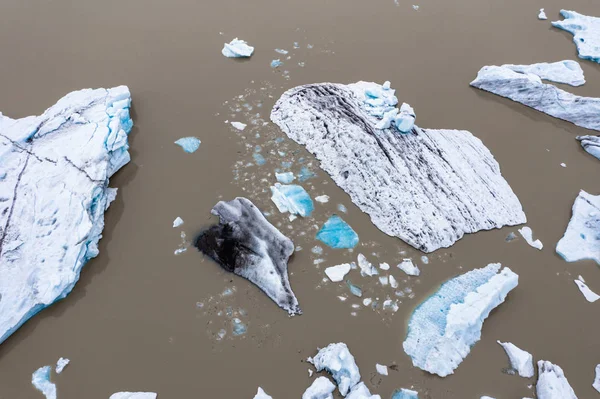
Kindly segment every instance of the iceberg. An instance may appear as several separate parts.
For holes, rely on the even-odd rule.
[[[400,112],[396,115],[394,119],[394,123],[397,129],[402,133],[409,133],[413,130],[414,124],[416,117],[416,115],[412,107],[408,103],[403,103],[400,109]]]
[[[568,262],[573,262],[586,259],[593,260],[600,265],[600,195],[595,196],[581,190],[573,205],[571,219],[563,236],[556,245],[556,252]]]
[[[358,265],[361,270],[361,276],[371,276],[378,275],[378,272],[375,266],[367,260],[365,256],[361,253],[359,253],[357,259],[357,261]]]
[[[541,79],[566,84],[573,86],[580,86],[585,84],[585,80],[584,73],[580,65],[576,61],[570,60],[564,60],[559,62],[549,63],[539,63],[528,65],[520,65],[506,64],[501,66],[519,73],[532,74],[540,77]]]
[[[308,193],[305,191],[303,187],[296,185],[281,185],[279,182],[270,188],[272,193],[271,199],[275,204],[280,212],[284,213],[288,212],[293,215],[298,215],[304,217],[310,216],[310,215],[314,209],[314,204]]]
[[[176,144],[180,146],[187,153],[194,153],[200,146],[201,142],[198,138],[194,137],[183,137],[185,138],[181,138],[174,142]]]
[[[541,20],[547,20],[547,16],[546,16],[544,8],[541,8],[538,15],[538,19]]]
[[[361,382],[356,385],[351,390],[346,397],[346,399],[381,399],[380,395],[372,395],[369,390],[364,383],[365,382]]]
[[[184,222],[180,217],[177,217],[173,222],[173,228],[175,228],[180,226],[185,223]]]
[[[246,58],[251,56],[254,50],[254,47],[248,45],[246,41],[235,38],[229,43],[225,43],[221,53],[226,57],[231,58]]]
[[[386,376],[388,375],[388,370],[387,366],[379,364],[376,364],[376,370],[378,374]]]
[[[212,226],[201,233],[194,244],[197,248],[228,271],[245,278],[256,285],[280,307],[285,310],[291,315],[302,314],[297,299],[290,286],[287,268],[288,259],[294,251],[294,245],[292,241],[270,224],[254,204],[246,198],[239,197],[229,202],[220,201],[212,208],[212,214],[220,217],[219,224]]]
[[[578,287],[580,291],[588,302],[592,303],[600,299],[600,296],[589,289],[589,288],[585,283],[585,282],[581,276],[579,276],[578,279],[574,280],[575,283]]]
[[[557,365],[555,365],[548,361],[539,360],[538,363],[538,379],[536,387],[537,399],[578,399],[564,374],[563,370]]]
[[[361,210],[369,215],[375,226],[388,235],[398,237],[418,249],[428,252],[444,247],[448,247],[468,233],[524,223],[526,218],[518,199],[501,175],[499,166],[482,142],[467,131],[422,129],[415,125],[411,134],[399,134],[395,128],[380,130],[375,127],[385,111],[397,104],[393,91],[375,83],[360,82],[349,85],[327,83],[299,86],[284,93],[276,103],[271,113],[271,119],[292,139],[302,145],[320,161],[320,165]]]
[[[34,387],[44,395],[46,399],[57,399],[57,392],[55,384],[50,381],[51,366],[44,366],[35,371],[32,375],[32,383]]]
[[[501,269],[501,264],[495,263],[480,269],[475,269],[452,279],[443,284],[437,292],[417,307],[409,320],[408,334],[403,344],[404,351],[412,358],[413,365],[431,373],[444,377],[452,373],[469,353],[472,346],[480,339],[483,323],[491,311],[503,302],[510,291],[518,285],[518,276],[507,267]]]
[[[561,21],[555,21],[551,24],[557,28],[562,29],[574,35],[573,40],[576,45],[580,58],[589,60],[600,63],[600,18],[583,15],[574,11],[562,10],[560,12],[565,19]]]
[[[70,362],[70,360],[62,357],[60,357],[56,364],[56,366],[55,370],[57,374],[61,374],[64,369]]]
[[[154,399],[158,398],[156,393],[148,392],[119,392],[111,395],[109,399]]]
[[[273,399],[272,397],[265,393],[265,391],[260,387],[259,386],[257,393],[254,397],[253,399]]]
[[[403,389],[397,390],[396,390],[392,396],[392,399],[418,399],[418,392],[412,390],[401,388]]]
[[[411,276],[419,276],[420,272],[419,268],[415,265],[413,263],[411,259],[404,259],[401,263],[397,265],[397,267],[408,275]]]
[[[586,97],[577,96],[551,85],[542,83],[541,78],[536,75],[516,72],[508,68],[500,66],[485,66],[479,71],[476,79],[469,84],[472,86],[515,101],[549,115],[572,123],[578,126],[594,130],[600,130],[600,119],[598,115],[600,111],[600,98]]]
[[[325,223],[316,235],[316,238],[328,246],[334,248],[353,248],[359,243],[359,238],[355,231],[342,219],[336,215],[332,215]]]
[[[521,377],[530,378],[534,376],[533,356],[529,353],[519,348],[513,344],[509,342],[504,343],[499,341],[496,342],[502,346],[506,353],[509,358],[510,364],[512,369],[516,371]]]
[[[595,369],[595,377],[594,381],[592,385],[594,389],[600,393],[600,364],[598,364]]]
[[[82,267],[99,253],[98,246],[104,225],[104,213],[116,196],[117,190],[109,187],[109,178],[130,160],[128,149],[128,134],[132,127],[129,110],[131,100],[128,88],[122,86],[109,89],[89,89],[72,92],[61,99],[41,115],[16,120],[0,115],[0,344],[24,323],[40,311],[68,295],[78,280]]]
[[[314,365],[318,372],[325,370],[330,373],[337,384],[341,395],[345,397],[350,390],[360,381],[361,375],[353,357],[345,343],[333,343],[324,348],[319,350],[317,354],[314,358],[308,358],[307,360]]]
[[[524,228],[518,229],[518,231],[522,236],[524,238],[528,245],[539,250],[542,250],[543,246],[543,244],[539,239],[533,240],[533,232],[531,228],[527,226],[522,227]]]
[[[329,279],[333,282],[338,282],[343,281],[345,276],[351,269],[351,265],[347,263],[342,264],[335,266],[329,267],[325,269],[325,273]]]
[[[576,139],[581,142],[583,149],[590,154],[600,160],[600,136],[587,135],[585,136],[577,136]]]
[[[328,379],[326,377],[320,376],[314,380],[312,384],[306,390],[302,395],[302,399],[333,399],[332,393],[335,389],[335,385]]]
[[[278,173],[276,171],[275,175],[278,182],[284,184],[288,184],[292,182],[295,178],[294,174],[292,172]]]

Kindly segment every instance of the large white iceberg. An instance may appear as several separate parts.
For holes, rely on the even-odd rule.
[[[564,374],[563,370],[557,365],[555,365],[548,361],[539,360],[538,363],[538,379],[536,387],[537,399],[578,399]]]
[[[600,265],[600,195],[595,196],[581,190],[573,205],[571,219],[563,236],[556,245],[556,252],[568,262],[572,262],[587,259],[593,260]]]
[[[431,373],[444,377],[452,373],[469,353],[471,348],[481,338],[481,330],[484,321],[492,310],[503,302],[507,294],[518,285],[518,276],[507,267],[502,269],[500,264],[496,263],[480,269],[476,269],[454,278],[443,284],[437,292],[417,307],[409,320],[408,334],[403,344],[404,350],[412,359],[413,365]]]
[[[520,65],[506,64],[502,66],[510,69],[516,72],[533,74],[539,76],[541,79],[566,84],[573,86],[580,86],[585,84],[585,80],[584,73],[580,65],[576,61],[570,60],[564,60],[559,62],[549,63],[539,63],[527,65]]]
[[[582,276],[579,276],[577,280],[576,278],[574,281],[580,291],[587,301],[592,303],[597,301],[600,299],[600,295],[599,295],[594,292],[586,285],[584,280],[583,280]]]
[[[471,86],[505,97],[557,118],[570,122],[578,126],[594,130],[600,130],[600,98],[578,96],[560,89],[555,86],[543,83],[540,77],[531,73],[520,73],[503,66],[485,66],[479,71],[476,79],[470,83]]]
[[[308,358],[308,362],[312,363],[318,371],[325,370],[330,373],[338,385],[338,388],[342,396],[346,396],[349,391],[360,381],[361,376],[357,365],[354,358],[345,343],[333,343],[320,350],[313,358]]]
[[[302,399],[333,399],[332,393],[335,389],[335,385],[328,379],[325,377],[321,376],[316,378],[313,382],[306,390],[302,395]]]
[[[594,61],[600,63],[600,18],[583,15],[574,11],[562,10],[560,12],[565,19],[561,21],[556,21],[552,22],[553,26],[567,31],[574,35],[573,40],[576,45],[580,58]]]
[[[26,321],[44,308],[68,295],[78,280],[81,269],[88,260],[98,255],[98,245],[104,225],[104,213],[116,195],[116,189],[109,188],[109,178],[130,160],[127,136],[133,125],[129,115],[130,93],[126,86],[109,89],[88,89],[69,93],[41,115],[15,120],[0,114],[0,344]]]
[[[533,356],[529,353],[519,348],[513,344],[509,342],[504,343],[499,341],[496,342],[502,346],[506,353],[509,358],[510,363],[512,369],[516,371],[521,377],[530,378],[534,376]]]
[[[600,160],[600,136],[596,135],[597,136],[589,135],[583,136],[577,136],[576,139],[581,142],[581,145],[585,151]]]
[[[109,399],[154,399],[158,398],[156,393],[148,392],[119,392],[111,395]]]
[[[466,233],[524,223],[526,218],[518,199],[502,176],[497,162],[481,141],[467,131],[422,129],[416,126],[407,134],[401,134],[395,128],[381,129],[375,127],[394,102],[392,93],[382,102],[376,100],[391,90],[374,83],[361,82],[349,85],[325,83],[299,86],[284,93],[272,109],[271,118],[290,138],[303,145],[320,160],[320,165],[363,212],[369,214],[373,223],[386,234],[398,237],[420,250],[430,252],[442,247],[449,247]],[[365,93],[373,91],[370,105],[365,103]]]

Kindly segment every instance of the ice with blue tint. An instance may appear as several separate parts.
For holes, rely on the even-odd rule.
[[[56,399],[57,395],[56,385],[50,381],[51,366],[44,366],[35,371],[32,375],[32,383],[35,388],[43,394],[48,399]]]
[[[233,318],[232,323],[232,334],[235,336],[243,335],[247,332],[247,328],[245,324],[238,318]]]
[[[333,215],[327,220],[317,234],[316,238],[332,248],[353,248],[359,243],[359,238],[356,232],[342,219],[338,215]]]
[[[266,162],[266,161],[262,154],[255,152],[254,154],[253,152],[253,157],[256,164],[256,165],[261,166],[265,164]]]
[[[276,68],[284,64],[279,60],[281,59],[275,59],[274,61],[273,59],[270,65],[272,68]]]
[[[580,58],[589,60],[600,63],[600,18],[580,14],[574,11],[562,10],[560,12],[565,19],[561,21],[556,21],[552,22],[553,26],[569,32],[574,35],[573,40],[577,47]]]
[[[402,133],[410,133],[414,126],[416,115],[413,108],[407,103],[403,103],[398,114],[394,118],[394,124],[398,130]]]
[[[359,287],[353,284],[352,284],[350,280],[347,280],[346,283],[349,289],[352,294],[358,297],[362,297],[362,289]]]
[[[312,358],[308,357],[307,361],[313,364],[318,372],[325,370],[330,373],[338,385],[339,392],[342,396],[346,396],[351,389],[360,382],[361,376],[357,365],[353,356],[345,343],[333,343],[318,351],[317,355]]]
[[[270,395],[266,394],[266,392],[260,387],[259,387],[256,394],[253,399],[273,399]]]
[[[469,353],[472,346],[480,339],[483,323],[493,309],[502,303],[509,292],[518,285],[518,276],[508,268],[501,269],[501,264],[495,263],[480,269],[476,269],[451,279],[442,285],[439,290],[416,308],[409,321],[408,333],[403,345],[404,350],[412,359],[413,365],[431,373],[444,377],[452,373]]]
[[[392,399],[418,399],[418,392],[411,390],[403,388],[400,389],[393,392]]]
[[[200,146],[201,142],[198,138],[194,137],[183,137],[185,138],[181,138],[174,142],[176,144],[180,146],[185,152],[190,153],[194,153]]]
[[[573,262],[587,259],[592,260],[600,265],[600,195],[595,196],[581,190],[573,205],[571,219],[563,236],[556,245],[556,252],[568,262]]]
[[[292,172],[278,173],[276,171],[275,175],[278,182],[284,184],[288,184],[292,182],[295,178],[294,174]]]
[[[365,382],[361,382],[356,385],[351,390],[346,397],[346,399],[381,399],[380,395],[372,395],[367,386],[363,383]]]
[[[251,56],[254,50],[254,47],[248,45],[246,41],[235,38],[229,43],[225,43],[221,53],[228,58],[246,58]]]
[[[332,394],[335,389],[335,385],[328,379],[325,377],[321,376],[316,378],[313,382],[306,390],[302,395],[302,399],[334,399]]]
[[[271,199],[275,204],[280,212],[284,213],[288,212],[293,215],[298,215],[304,217],[310,216],[310,215],[314,209],[313,201],[303,187],[296,185],[283,185],[277,182],[271,189],[272,194]]]
[[[301,182],[303,182],[316,176],[317,175],[308,168],[309,167],[303,166],[298,174],[298,180]]]

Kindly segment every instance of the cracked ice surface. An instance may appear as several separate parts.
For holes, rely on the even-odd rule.
[[[338,385],[339,390],[342,396],[345,396],[355,385],[359,383],[361,376],[355,361],[346,344],[342,343],[332,343],[325,348],[321,349],[314,358],[308,358],[308,361],[314,365],[318,372],[325,370],[330,373]]]
[[[515,101],[549,115],[588,129],[600,130],[600,119],[598,115],[600,111],[600,98],[586,97],[577,96],[549,84],[544,84],[539,76],[532,74],[527,74],[516,72],[506,67],[498,66],[485,66],[479,71],[476,79],[469,84],[472,86]]]
[[[365,382],[361,382],[356,385],[351,390],[346,397],[346,399],[381,399],[380,395],[372,395],[367,386],[363,383]]]
[[[539,63],[528,65],[518,65],[506,64],[501,66],[517,72],[533,74],[540,77],[541,79],[566,84],[573,86],[580,86],[585,84],[585,80],[584,73],[580,65],[576,61],[568,60],[551,63]]]
[[[585,136],[577,136],[576,139],[581,142],[581,145],[585,151],[600,160],[600,136],[596,135],[597,136],[591,135],[587,135]]]
[[[538,363],[538,379],[536,387],[537,399],[578,399],[564,374],[563,370],[557,365],[555,365],[548,361],[539,360]]]
[[[148,392],[119,392],[111,395],[109,399],[154,399],[158,398],[156,393]]]
[[[362,211],[370,215],[372,222],[386,234],[398,237],[416,248],[428,252],[444,247],[448,247],[468,233],[524,223],[526,218],[518,199],[501,175],[499,166],[482,142],[467,131],[422,129],[416,126],[407,134],[400,134],[394,129],[376,129],[381,117],[368,113],[363,103],[365,88],[383,92],[383,87],[374,83],[359,82],[351,85],[325,83],[300,86],[285,92],[273,107],[271,118],[291,139],[305,146],[320,161],[320,165],[351,198]]]
[[[534,376],[533,358],[531,354],[519,348],[513,344],[509,342],[504,343],[499,341],[496,342],[502,346],[506,353],[509,358],[510,363],[512,369],[516,371],[521,377],[530,378]]]
[[[475,269],[452,279],[443,284],[437,292],[417,307],[410,319],[408,334],[403,344],[404,350],[412,359],[413,365],[431,373],[444,377],[452,373],[469,353],[471,348],[481,338],[481,330],[484,321],[492,310],[503,302],[507,294],[518,285],[518,276],[508,268],[501,269],[501,264],[495,263],[480,269]]]
[[[104,225],[104,213],[116,196],[116,189],[108,187],[110,177],[129,161],[127,135],[133,126],[129,116],[130,94],[126,86],[109,89],[88,89],[69,93],[41,115],[14,120],[0,114],[0,169],[3,176],[0,180],[0,344],[26,321],[44,308],[68,295],[79,278],[80,270],[88,260],[98,255],[98,245]]]
[[[600,63],[600,18],[583,15],[574,11],[562,10],[560,12],[565,19],[561,21],[555,21],[551,24],[557,28],[565,30],[574,35],[573,40],[577,47],[580,58],[594,61]]]
[[[568,262],[572,262],[587,259],[593,260],[600,265],[600,195],[595,196],[581,190],[573,205],[571,219],[563,236],[556,245],[556,252]]]

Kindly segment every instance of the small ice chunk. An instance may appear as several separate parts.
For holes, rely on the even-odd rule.
[[[359,267],[361,270],[361,275],[364,276],[373,276],[378,274],[378,272],[376,268],[370,263],[362,253],[359,253],[357,258],[357,262]]]
[[[284,55],[288,54],[288,51],[283,49],[275,49],[275,53],[276,52],[280,54]]]
[[[538,19],[541,20],[547,20],[547,16],[546,16],[544,8],[541,8],[538,15]]]
[[[533,233],[531,228],[527,226],[522,227],[524,228],[518,229],[518,230],[528,244],[534,248],[539,249],[537,250],[542,250],[543,246],[542,242],[539,239],[533,240]]]
[[[351,269],[351,264],[346,263],[335,266],[329,267],[325,269],[325,273],[329,279],[333,282],[338,282],[342,281],[345,276]]]
[[[361,382],[354,386],[350,392],[346,397],[346,399],[381,399],[380,395],[371,395],[371,394],[369,390],[364,383],[365,382]]]
[[[154,399],[158,398],[156,393],[148,392],[119,392],[111,395],[109,399]]]
[[[407,275],[412,276],[419,276],[420,272],[419,268],[415,265],[413,263],[411,259],[404,259],[401,263],[397,265],[398,268],[406,273]]]
[[[579,276],[579,278],[575,280],[574,281],[583,295],[587,301],[592,303],[600,299],[600,296],[589,289],[589,288],[585,283],[585,282],[581,276]]]
[[[327,203],[329,200],[329,196],[325,195],[323,195],[315,197],[315,200],[320,203]]]
[[[262,154],[255,152],[254,154],[253,152],[253,157],[257,165],[260,166],[264,165],[266,162],[266,161]]]
[[[379,364],[376,364],[376,370],[379,374],[387,376],[388,374],[388,370],[387,366]]]
[[[277,182],[271,189],[272,195],[271,199],[275,204],[280,212],[284,213],[289,212],[290,214],[297,215],[304,217],[310,216],[314,208],[313,202],[308,193],[301,186],[295,185],[283,185]]]
[[[310,387],[306,389],[302,396],[302,399],[333,399],[332,393],[335,389],[335,385],[326,377],[320,376],[314,380]]]
[[[338,204],[337,207],[338,210],[343,213],[347,213],[347,208],[342,204]],[[600,160],[600,156],[599,154],[599,158]]]
[[[383,90],[389,90],[391,87],[391,82],[389,81],[385,81],[383,85],[382,86]]]
[[[531,354],[519,348],[513,344],[509,342],[504,343],[500,341],[497,341],[498,344],[502,346],[506,353],[509,358],[510,363],[512,369],[516,371],[521,377],[530,378],[534,376],[534,371],[533,358]]]
[[[383,286],[385,286],[389,284],[389,281],[388,276],[380,276],[379,279],[380,284]]]
[[[506,64],[502,66],[512,70],[516,72],[528,74],[533,74],[540,77],[541,79],[566,84],[573,86],[580,86],[585,84],[584,72],[578,62],[571,60],[562,61],[551,63],[539,63],[528,65],[518,65]]]
[[[380,269],[384,270],[388,270],[390,269],[390,265],[388,263],[382,262],[384,263],[380,263],[379,268],[380,266]]]
[[[55,370],[57,374],[63,373],[62,372],[66,366],[70,363],[70,359],[60,357],[56,364]]]
[[[561,21],[552,22],[553,26],[567,31],[574,35],[573,40],[577,47],[580,58],[589,60],[600,63],[600,18],[583,15],[573,11],[561,10],[560,13],[565,19]]]
[[[174,143],[180,146],[185,152],[190,153],[194,153],[200,146],[201,142],[202,141],[195,137],[186,137],[176,140]]]
[[[345,396],[361,379],[360,373],[353,357],[345,343],[333,343],[322,349],[321,348],[314,358],[308,358],[307,360],[314,365],[318,372],[325,370],[330,373],[338,385],[338,388],[342,396]]]
[[[39,391],[48,399],[56,399],[57,393],[55,384],[50,381],[51,366],[44,366],[36,370],[32,375],[32,383],[35,388]]]
[[[307,167],[303,166],[300,170],[298,174],[298,181],[303,182],[312,178],[316,176],[316,174]]]
[[[270,63],[271,68],[277,68],[282,65],[283,65],[283,62],[279,59],[274,59],[273,61],[272,59],[271,65]]]
[[[247,125],[243,123],[235,121],[229,123],[235,128],[241,131],[243,131],[246,127]]]
[[[371,298],[364,298],[362,302],[364,306],[368,306],[373,302]]]
[[[228,58],[241,58],[250,57],[254,51],[254,47],[248,45],[246,41],[235,38],[229,43],[225,43],[221,53]]]
[[[421,256],[421,260],[423,263],[424,264],[429,264],[429,258],[426,256]]]
[[[284,184],[288,184],[292,182],[295,178],[294,174],[292,172],[278,173],[276,171],[275,175],[278,182]]]
[[[311,248],[311,252],[315,254],[320,255],[324,252],[323,251],[322,247],[318,246],[315,246]]]
[[[358,297],[362,297],[362,289],[359,287],[351,283],[350,280],[347,280],[346,283],[349,288],[351,293],[356,296]]]
[[[411,132],[414,126],[416,115],[412,107],[408,103],[403,103],[400,109],[399,114],[395,117],[394,122],[395,125],[398,130],[403,133],[407,133]]]
[[[414,10],[419,10],[419,6],[418,5],[414,5],[412,6]]]
[[[184,222],[180,217],[177,217],[173,222],[173,228],[175,228],[180,226],[185,223]]]
[[[254,397],[253,399],[272,399],[272,397],[267,394],[266,393],[261,387],[258,387],[258,389],[257,393]]]
[[[399,390],[396,390],[393,394],[392,399],[418,399],[418,392],[413,390],[403,388]]]
[[[397,301],[394,301],[390,299],[388,299],[384,301],[382,306],[384,310],[392,310],[393,312],[397,312],[399,308]]]
[[[598,364],[595,369],[595,378],[593,384],[592,383],[593,388],[599,392],[600,392],[600,364]]]
[[[342,219],[336,215],[332,215],[325,223],[316,235],[316,238],[332,248],[353,248],[358,244],[359,238],[355,231]]]
[[[313,374],[313,370],[309,369],[308,368],[308,372],[309,378],[311,378]]]
[[[566,164],[565,163],[561,163],[560,166],[564,168],[566,168]]]
[[[536,387],[537,399],[578,399],[564,374],[563,370],[557,365],[555,365],[548,361],[540,360],[538,363],[538,379]]]
[[[584,136],[577,136],[576,139],[581,142],[581,145],[585,151],[600,160],[600,135],[595,136],[593,135],[588,135]]]
[[[389,278],[389,282],[391,287],[395,289],[395,287],[396,289],[399,285],[397,281],[392,274],[391,276],[390,274]]]
[[[245,324],[238,318],[233,318],[232,323],[232,334],[235,336],[243,335],[247,332],[247,328]]]
[[[600,265],[600,195],[595,196],[581,190],[572,207],[572,216],[564,235],[557,244],[556,248],[556,252],[568,262],[572,262],[587,259],[593,260]]]

